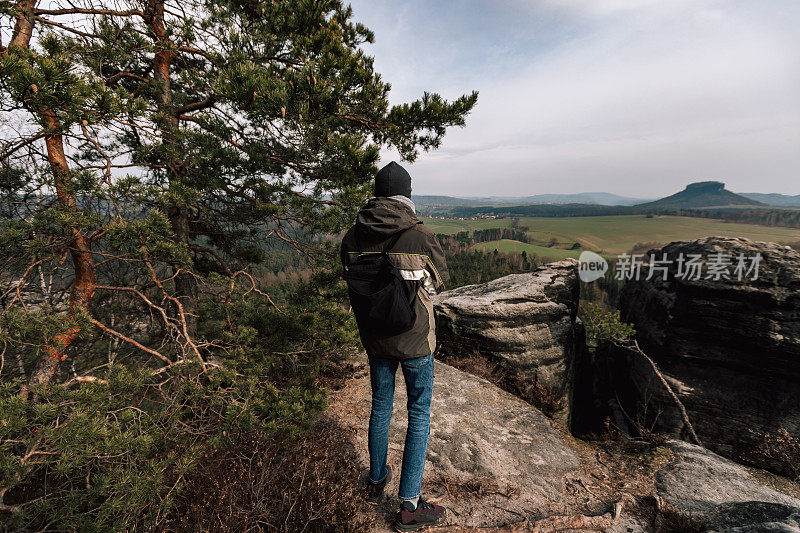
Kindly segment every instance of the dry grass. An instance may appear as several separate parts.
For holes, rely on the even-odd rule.
[[[800,485],[800,437],[792,434],[784,428],[772,433],[760,433],[750,430],[750,435],[756,444],[741,454],[741,459],[750,464],[769,464],[773,470],[787,477],[796,484]]]
[[[279,441],[266,439],[256,432],[248,439],[241,439],[237,445],[204,458],[202,467],[186,477],[186,486],[176,501],[175,509],[163,531],[244,532],[364,532],[370,528],[363,512],[365,505],[360,495],[358,458],[352,443],[353,428],[345,428],[324,413],[309,431],[298,438],[287,438]],[[355,364],[347,361],[323,361],[320,385],[335,391],[346,384],[355,371]]]
[[[632,255],[635,254],[645,254],[653,249],[659,249],[666,245],[660,242],[654,241],[648,241],[646,242],[638,242],[632,246],[628,253]]]
[[[500,487],[496,480],[490,477],[473,478],[465,481],[456,479],[441,474],[429,483],[439,487],[443,493],[455,500],[459,500],[467,498],[478,498],[490,495],[500,495],[508,498],[518,493],[519,488],[508,484],[504,489]]]
[[[188,485],[179,498],[176,512],[171,516],[167,531],[249,532],[254,531],[287,532],[356,532],[367,531],[368,524],[364,516],[357,483],[359,471],[355,452],[350,439],[351,430],[340,427],[327,417],[323,417],[309,433],[297,440],[275,443],[260,442],[256,437],[250,442],[205,459],[204,468],[188,478]]]

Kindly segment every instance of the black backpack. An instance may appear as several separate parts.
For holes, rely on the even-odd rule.
[[[396,335],[409,331],[413,327],[416,320],[415,303],[419,282],[403,280],[389,258],[389,252],[407,229],[395,233],[382,252],[362,253],[358,238],[358,229],[353,230],[359,254],[355,260],[344,268],[344,278],[347,282],[350,300],[360,331],[371,336],[383,337]]]

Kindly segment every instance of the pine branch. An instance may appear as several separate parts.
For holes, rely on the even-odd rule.
[[[201,101],[194,102],[177,108],[172,112],[176,116],[180,116],[187,113],[204,109],[213,106],[217,99],[215,95],[212,94],[207,98]],[[185,120],[187,118],[181,117]]]
[[[230,276],[234,275],[227,264],[227,263],[219,254],[215,249],[209,248],[193,244],[189,244],[188,248],[193,251],[204,253],[211,255],[214,257],[222,268],[226,275]]]
[[[129,78],[134,79],[143,83],[148,83],[147,79],[141,76],[132,73],[124,72],[120,72],[111,76],[104,81],[107,86],[111,86],[115,84],[120,80],[124,78]]]
[[[125,10],[118,10],[99,8],[84,8],[70,7],[72,8],[54,9],[46,9],[36,8],[32,11],[37,15],[49,15],[56,16],[74,14],[101,15],[119,16],[124,17],[136,15],[143,18],[145,16],[143,12],[137,9]]]
[[[92,34],[78,30],[78,29],[71,27],[65,25],[48,19],[40,16],[36,16],[35,21],[51,26],[56,27],[70,33],[86,38],[91,38],[94,36]]]

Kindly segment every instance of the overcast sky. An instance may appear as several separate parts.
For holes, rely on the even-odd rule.
[[[408,168],[414,179],[414,194],[485,195],[519,195],[600,191],[640,197],[660,197],[677,191],[690,182],[711,179],[723,181],[736,192],[778,192],[800,195],[800,0],[507,0],[421,1],[354,0],[354,18],[375,31],[376,42],[364,48],[375,57],[376,69],[392,84],[391,103],[418,99],[426,89],[451,99],[475,89],[481,93],[465,129],[450,129],[440,150],[422,155]],[[386,151],[382,164],[398,157]]]

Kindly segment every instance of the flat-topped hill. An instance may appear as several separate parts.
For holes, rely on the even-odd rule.
[[[724,188],[725,183],[717,181],[704,181],[688,184],[684,190],[656,201],[638,204],[634,207],[657,208],[678,208],[732,206],[766,206],[762,202],[736,194]]]

